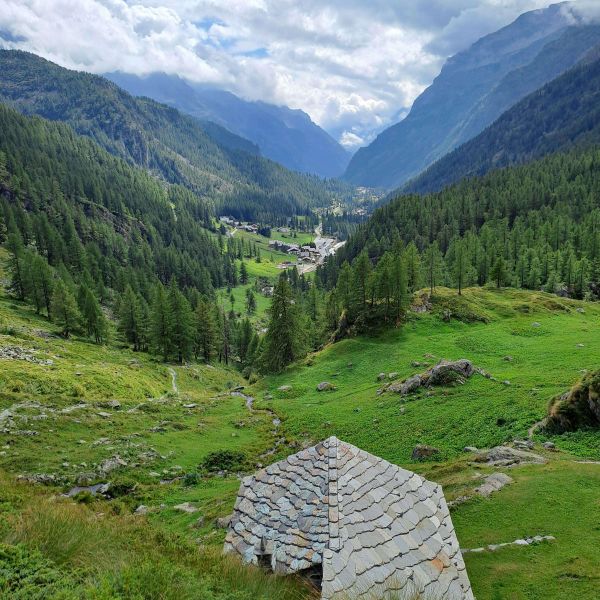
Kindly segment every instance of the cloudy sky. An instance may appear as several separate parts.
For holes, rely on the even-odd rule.
[[[250,99],[258,99],[303,110],[351,150],[365,142],[382,127],[401,118],[414,99],[437,75],[445,59],[484,35],[507,24],[524,11],[547,6],[551,0],[0,0],[0,45],[30,50],[67,67],[100,73],[118,70],[139,74],[161,71],[221,87]],[[575,0],[579,4],[600,4],[600,0]]]

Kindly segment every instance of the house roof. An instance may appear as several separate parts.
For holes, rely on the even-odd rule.
[[[224,550],[239,553],[246,562],[258,563],[260,555],[267,559],[275,573],[288,574],[323,565],[322,598],[329,600],[342,593],[345,598],[369,598],[393,590],[423,591],[436,597],[471,600],[473,596],[448,509],[440,486],[332,436],[313,447],[303,450],[244,479],[241,484]]]

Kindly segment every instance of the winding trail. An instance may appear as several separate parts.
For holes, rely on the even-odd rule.
[[[177,385],[177,374],[175,370],[169,366],[168,370],[171,376],[172,382],[172,388],[173,392],[177,395],[179,394],[179,389]]]

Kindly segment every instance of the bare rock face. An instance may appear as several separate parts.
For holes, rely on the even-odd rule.
[[[431,446],[419,444],[413,449],[412,453],[411,458],[418,461],[425,460],[432,458],[439,454],[439,449]]]
[[[484,462],[493,466],[504,466],[508,467],[527,464],[544,464],[548,461],[541,456],[532,452],[517,449],[506,446],[498,446],[479,454],[476,459],[477,462]]]
[[[486,477],[484,481],[475,491],[479,496],[488,497],[493,493],[501,489],[505,486],[513,482],[513,478],[501,472],[495,473]]]

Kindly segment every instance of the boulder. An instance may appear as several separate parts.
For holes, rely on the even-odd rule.
[[[113,456],[113,457],[106,459],[101,463],[99,467],[99,471],[103,474],[107,474],[121,467],[127,466],[127,462],[117,455]]]
[[[469,453],[477,453],[479,452],[478,448],[477,448],[473,446],[468,446],[464,448],[463,451]]]
[[[428,386],[433,385],[444,385],[449,383],[453,383],[458,380],[469,378],[474,374],[475,370],[471,362],[466,359],[461,359],[456,361],[442,361],[433,367],[428,372],[428,376],[424,384]]]
[[[145,505],[139,505],[134,512],[135,515],[139,515],[143,516],[148,514],[149,512],[149,508]]]
[[[291,390],[292,388],[292,386],[288,385],[283,385],[279,387],[278,390],[282,392],[287,392]]]
[[[547,441],[543,443],[543,447],[548,450],[555,450],[556,448],[555,444],[554,443],[550,441]]]
[[[534,442],[531,440],[519,440],[517,439],[513,441],[513,446],[518,449],[525,450],[532,450],[534,447]]]
[[[399,374],[396,372],[392,372],[388,374],[388,377],[390,380],[394,380],[398,378]]]
[[[103,408],[108,408],[115,409],[117,410],[121,408],[121,404],[118,400],[114,399],[111,400],[101,401],[98,405]]]
[[[336,389],[334,385],[329,382],[322,382],[317,385],[316,389],[320,392],[325,391],[332,391]]]
[[[413,461],[414,460],[420,461],[429,459],[438,455],[439,455],[440,451],[439,449],[427,445],[419,444],[413,449],[411,457]]]

